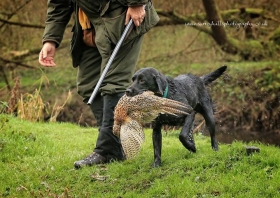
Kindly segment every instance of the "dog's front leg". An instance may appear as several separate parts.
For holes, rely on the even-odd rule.
[[[179,139],[184,146],[186,148],[190,151],[192,152],[196,152],[195,142],[193,136],[194,119],[195,117],[196,112],[194,110],[192,113],[185,118],[185,121],[180,134],[179,137]]]
[[[152,135],[154,151],[154,162],[152,166],[152,167],[156,167],[161,166],[161,156],[162,144],[162,140],[161,125],[157,125],[153,127],[153,135]]]

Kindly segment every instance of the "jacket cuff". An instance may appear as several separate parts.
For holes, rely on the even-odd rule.
[[[45,27],[44,33],[43,36],[42,43],[45,43],[47,41],[52,41],[56,43],[56,47],[60,47],[59,46],[63,38],[63,36],[65,28],[60,28],[62,27],[66,27],[67,24],[48,23],[47,23]]]
[[[59,44],[56,40],[48,39],[43,39],[42,42],[43,46],[46,42],[51,42],[55,43],[55,44],[56,49],[59,45]]]
[[[128,0],[127,3],[127,5],[133,7],[131,6],[135,6],[144,5],[148,3],[148,0],[139,0],[141,1],[137,0]]]

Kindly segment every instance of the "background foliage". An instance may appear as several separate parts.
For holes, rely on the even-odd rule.
[[[280,37],[279,30],[279,2],[271,0],[249,0],[245,2],[240,0],[220,1],[190,1],[178,0],[172,1],[154,0],[154,5],[160,14],[161,20],[157,27],[151,30],[145,37],[137,69],[148,66],[155,67],[167,75],[172,76],[190,72],[197,75],[202,75],[211,71],[222,65],[228,65],[227,75],[222,79],[217,80],[211,88],[211,93],[219,106],[218,122],[224,126],[233,127],[241,127],[247,130],[272,130],[277,131],[279,127],[279,44]],[[30,0],[2,0],[0,4],[1,8],[0,15],[0,30],[1,34],[0,41],[0,97],[2,113],[8,108],[13,109],[11,99],[13,94],[14,79],[20,75],[20,94],[32,94],[38,89],[44,105],[44,112],[39,120],[49,120],[68,121],[78,123],[85,126],[94,126],[95,122],[87,106],[81,102],[81,98],[76,93],[76,85],[75,80],[77,70],[72,68],[68,49],[73,21],[71,21],[65,32],[63,43],[57,51],[55,59],[57,68],[42,68],[38,63],[38,54],[41,48],[41,39],[43,32],[47,2]],[[245,26],[229,25],[224,27],[228,38],[232,38],[235,44],[239,46],[249,46],[249,52],[252,56],[244,56],[243,48],[237,53],[229,53],[218,43],[214,36],[216,32],[208,26],[202,25],[190,26],[185,22],[208,22],[203,2],[211,3],[215,2],[220,13],[221,20],[238,23],[267,24],[251,27]],[[260,44],[264,49],[258,61],[254,55],[254,51]]]

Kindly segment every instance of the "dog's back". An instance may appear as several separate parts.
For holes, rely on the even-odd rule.
[[[183,74],[176,77],[172,78],[167,77],[167,80],[169,88],[169,93],[167,98],[181,102],[191,106],[195,111],[201,114],[204,114],[205,108],[214,112],[214,108],[211,97],[207,90],[205,86],[208,85],[222,75],[227,68],[227,66],[223,66],[210,73],[204,75],[200,77],[192,74]],[[177,117],[170,115],[161,114],[156,121],[164,124],[176,126],[184,124],[185,114]]]
[[[167,79],[169,85],[175,87],[175,89],[170,89],[170,93],[168,98],[189,104],[195,109],[196,105],[201,103],[202,101],[200,100],[205,100],[205,98],[210,98],[209,94],[205,88],[206,85],[208,85],[215,80],[221,76],[227,68],[227,66],[223,66],[208,74],[206,74],[200,77],[197,76],[192,74],[186,74],[180,75],[174,78],[175,79],[168,78],[168,81]]]
[[[210,73],[204,75],[200,77],[204,85],[208,85],[212,82],[218,78],[226,71],[227,67],[228,66],[223,66]],[[195,83],[196,84],[199,80],[197,79],[198,77],[192,74],[186,74],[184,75],[180,75],[174,78],[175,81],[187,81],[186,83],[191,85]]]

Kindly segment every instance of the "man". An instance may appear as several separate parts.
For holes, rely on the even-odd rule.
[[[62,39],[66,26],[73,12],[74,14],[75,22],[70,50],[72,58],[73,66],[78,68],[77,83],[77,88],[79,95],[83,96],[83,101],[87,102],[109,58],[127,23],[132,19],[134,23],[134,27],[128,35],[116,56],[106,76],[103,81],[98,94],[95,98],[90,107],[97,121],[99,128],[99,133],[93,153],[85,158],[74,163],[75,168],[79,168],[86,165],[91,165],[103,163],[108,163],[114,160],[124,160],[125,158],[119,139],[113,135],[112,130],[115,106],[131,81],[132,76],[135,70],[136,64],[140,51],[143,35],[157,23],[159,19],[151,3],[146,0],[48,0],[48,6],[46,24],[43,39],[43,46],[39,56],[39,63],[44,66],[49,67],[54,67],[55,63],[54,59],[55,51]]]

